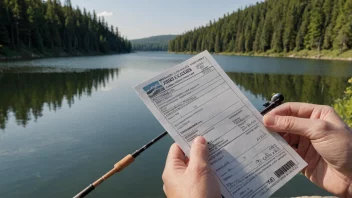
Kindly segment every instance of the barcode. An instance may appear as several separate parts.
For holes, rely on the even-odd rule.
[[[289,161],[284,165],[273,173],[279,178],[287,172],[296,165],[295,164],[291,159],[290,161]]]

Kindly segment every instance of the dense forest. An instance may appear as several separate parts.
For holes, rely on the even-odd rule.
[[[211,21],[206,25],[187,32],[177,37],[169,43],[169,51],[180,52],[197,52],[205,50],[216,53],[225,52],[250,53],[257,52],[271,52],[275,53],[306,50],[338,50],[339,53],[352,48],[352,0],[266,0],[266,1],[238,10],[230,14],[226,14],[221,18],[216,21]]]
[[[176,35],[158,35],[160,36],[155,36],[139,39],[131,40],[132,46],[133,51],[168,51],[168,42],[176,37]]]
[[[168,51],[168,44],[150,43],[152,44],[132,44],[132,50],[135,51]]]
[[[123,53],[131,51],[131,43],[120,34],[117,27],[109,26],[103,17],[98,17],[95,11],[90,12],[85,9],[81,10],[79,7],[73,8],[70,0],[65,0],[63,6],[59,0],[49,0],[45,1],[39,0],[0,0],[0,53],[8,56],[10,51],[28,51],[42,54],[49,53],[55,54],[65,52],[71,54],[83,53],[86,54],[90,53],[94,54],[105,53]]]

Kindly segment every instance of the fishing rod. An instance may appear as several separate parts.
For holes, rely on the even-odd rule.
[[[114,165],[114,168],[112,169],[100,178],[93,183],[91,184],[80,192],[75,196],[72,198],[82,198],[89,194],[92,191],[98,186],[116,173],[121,171],[127,167],[134,162],[134,161],[137,157],[151,146],[167,135],[169,133],[166,131],[161,134],[139,149],[137,150],[133,153],[126,156]],[[270,102],[268,102],[263,105],[266,108],[260,114],[264,115],[283,103],[284,99],[283,95],[279,93],[275,94],[274,94]]]

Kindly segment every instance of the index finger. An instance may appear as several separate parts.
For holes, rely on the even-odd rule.
[[[275,108],[267,114],[273,115],[286,116],[291,116],[303,118],[310,118],[314,111],[318,109],[320,106],[321,105],[317,105],[304,103],[288,102],[290,103],[285,103]]]
[[[301,118],[320,119],[327,121],[335,125],[346,126],[344,122],[332,107],[328,106],[311,104],[305,103],[301,103],[289,102],[277,107],[267,114],[269,115],[276,116],[276,115],[281,116],[289,116]]]

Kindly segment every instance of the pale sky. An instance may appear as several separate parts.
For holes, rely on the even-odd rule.
[[[205,25],[210,20],[217,19],[225,14],[225,13],[230,12],[262,0],[180,0],[176,1],[164,0],[71,0],[73,6],[77,5],[81,8],[85,7],[86,9],[91,11],[94,9],[97,14],[104,15],[110,26],[111,25],[118,26],[121,33],[129,39],[133,39],[157,35],[168,34],[180,34],[197,26]]]

